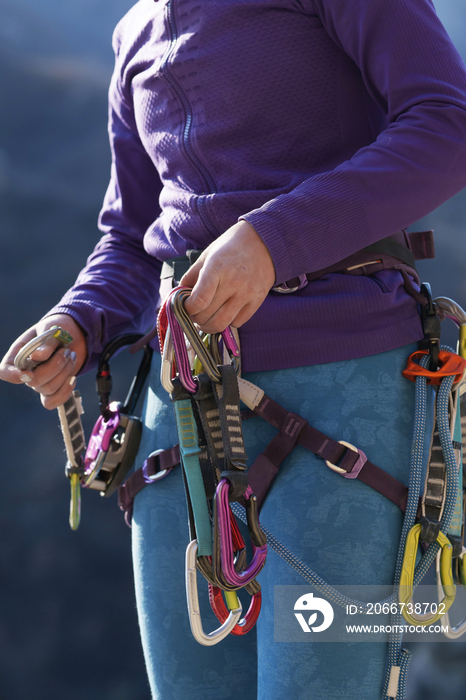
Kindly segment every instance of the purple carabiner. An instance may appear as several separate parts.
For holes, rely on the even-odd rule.
[[[234,357],[239,357],[240,353],[237,342],[229,325],[225,330],[221,332],[221,336],[230,355]]]
[[[199,389],[198,388],[192,376],[189,359],[187,351],[184,333],[172,309],[169,299],[166,305],[167,316],[170,327],[174,347],[177,366],[180,380],[186,390],[193,394]]]
[[[222,572],[225,579],[229,584],[240,587],[244,586],[257,577],[264,566],[267,554],[267,543],[259,541],[266,537],[259,530],[257,521],[253,528],[249,528],[253,553],[253,557],[249,565],[241,573],[235,570],[234,554],[231,530],[229,499],[229,482],[225,479],[221,479],[216,490],[215,497],[216,509],[220,539],[220,549]],[[252,495],[252,491],[249,486],[244,495],[248,510],[249,500]],[[248,517],[248,526],[250,525]],[[253,540],[256,539],[256,545]]]
[[[96,477],[100,469],[102,458],[108,451],[111,440],[120,422],[120,414],[117,402],[113,402],[108,406],[111,416],[107,421],[103,416],[99,417],[95,424],[91,435],[88,444],[84,459],[84,472],[82,482],[85,487],[89,486]]]

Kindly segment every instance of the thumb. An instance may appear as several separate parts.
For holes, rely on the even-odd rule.
[[[180,286],[185,286],[193,288],[197,282],[199,277],[200,272],[204,264],[204,257],[202,254],[198,259],[188,270],[182,277],[180,281]]]

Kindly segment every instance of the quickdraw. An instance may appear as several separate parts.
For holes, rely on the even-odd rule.
[[[184,301],[190,293],[190,289],[178,288],[169,295],[158,316],[159,339],[162,353],[161,383],[171,396],[175,413],[187,500],[191,541],[186,552],[186,578],[188,609],[193,636],[200,644],[209,645],[216,643],[238,628],[243,634],[254,625],[260,610],[260,586],[255,580],[265,564],[267,549],[266,539],[259,527],[257,501],[248,485],[246,472],[247,460],[242,433],[237,376],[239,369],[239,350],[231,330],[208,338],[201,336],[184,309]],[[209,583],[211,604],[222,624],[219,629],[207,634],[203,631],[197,601],[196,567]],[[230,507],[230,501],[240,501],[246,505],[248,514],[248,529],[253,549],[252,561],[247,565],[245,546]],[[238,621],[243,609],[234,591],[245,588],[253,596],[245,621]],[[197,357],[188,356],[187,341]],[[224,354],[228,359],[228,364],[221,364]],[[222,601],[221,589],[227,602],[226,608]],[[194,375],[192,367],[203,370]]]

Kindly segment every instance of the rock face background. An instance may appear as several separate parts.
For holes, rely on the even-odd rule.
[[[148,700],[149,696],[137,628],[130,557],[130,534],[113,499],[100,499],[95,492],[84,493],[82,527],[74,534],[68,528],[68,484],[63,475],[63,451],[56,414],[43,410],[32,391],[2,384],[0,388],[1,447],[0,532],[0,699],[9,700]],[[107,182],[110,161],[106,133],[106,94],[113,61],[110,41],[113,27],[131,4],[130,0],[82,0],[74,5],[57,0],[2,0],[0,4],[0,93],[3,99],[0,114],[0,291],[1,307],[0,348],[2,354],[14,338],[49,309],[72,282],[98,238],[96,219]],[[435,293],[450,296],[466,306],[465,245],[466,195],[464,191],[420,223],[436,230],[437,261],[420,264],[421,277],[431,281]],[[465,669],[466,647],[461,644],[425,644],[416,648],[410,695],[411,700],[466,699]],[[462,55],[466,58],[466,6],[459,0],[438,0],[437,8]],[[84,377],[79,384],[86,408],[85,427],[88,435],[98,412],[92,377]],[[120,360],[113,366],[120,376],[113,396],[123,397],[127,380]],[[454,343],[454,332],[451,328],[446,337]]]

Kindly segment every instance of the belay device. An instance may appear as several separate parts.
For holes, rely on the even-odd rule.
[[[140,333],[122,336],[110,341],[104,349],[100,358],[97,375],[97,392],[99,396],[101,414],[94,427],[87,448],[80,416],[83,412],[82,403],[79,392],[75,390],[65,404],[57,408],[67,456],[66,474],[70,480],[71,493],[69,526],[74,530],[78,528],[80,520],[80,487],[98,490],[102,496],[111,496],[121,484],[131,468],[137,454],[141,438],[142,426],[141,420],[134,415],[140,395],[149,372],[153,350],[147,345],[143,347],[144,355],[124,403],[116,402],[109,403],[112,384],[109,362],[112,356],[123,347],[132,345],[144,337]],[[38,347],[53,338],[59,341],[58,348],[68,344],[73,340],[70,335],[58,327],[53,327],[26,344],[15,358],[15,366],[22,370],[33,369],[39,365],[29,357]]]

